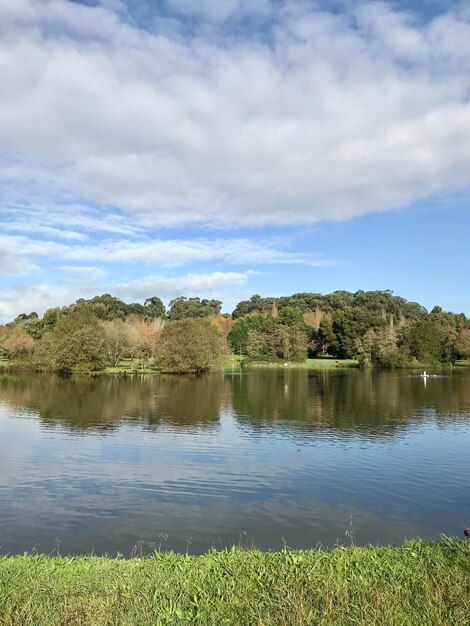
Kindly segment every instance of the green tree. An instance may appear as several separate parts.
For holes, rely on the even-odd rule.
[[[279,322],[285,325],[292,326],[297,325],[301,327],[305,327],[305,324],[302,311],[298,307],[288,307],[283,308],[279,313],[278,318]]]
[[[337,344],[337,338],[333,328],[332,320],[329,316],[325,316],[321,321],[317,335],[317,339],[318,351],[320,354],[325,355],[329,353],[333,355]]]
[[[441,344],[438,330],[432,320],[428,318],[411,323],[405,330],[401,345],[402,349],[407,351],[412,359],[421,364],[439,363],[441,355]]]
[[[46,332],[38,343],[35,352],[35,361],[40,369],[59,371],[64,373],[98,371],[105,367],[107,354],[104,338],[104,331],[95,316],[85,311],[75,310],[60,319],[52,331]]]
[[[218,300],[210,300],[204,299],[202,300],[198,297],[186,298],[188,297],[181,296],[169,302],[168,320],[173,321],[189,318],[202,318],[220,314],[222,302]]]
[[[234,324],[228,335],[229,344],[232,350],[235,354],[246,355],[247,353],[247,349],[249,332],[253,330],[260,330],[263,326],[265,319],[259,315],[248,315],[248,316],[236,319]]]
[[[150,297],[145,300],[144,306],[146,310],[146,314],[148,317],[165,319],[166,315],[165,307],[161,299],[157,297]]]
[[[164,372],[183,373],[199,373],[220,368],[227,359],[229,354],[226,340],[223,334],[216,329],[206,319],[188,318],[167,323],[160,334],[156,352],[156,360]]]
[[[278,360],[298,362],[304,361],[307,355],[307,348],[308,338],[307,334],[301,326],[297,324],[290,326],[276,321],[269,317],[260,329],[248,331],[247,355],[250,359],[256,361],[264,361],[273,362]]]

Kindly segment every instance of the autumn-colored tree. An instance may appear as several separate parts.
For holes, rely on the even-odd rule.
[[[456,351],[458,355],[462,358],[470,359],[470,326],[465,326],[460,329],[458,337],[456,343]]]
[[[33,351],[36,343],[29,333],[25,329],[21,324],[17,324],[3,342],[3,346],[11,360],[20,360],[29,356]]]
[[[210,323],[220,332],[227,337],[229,334],[235,322],[229,315],[219,314],[221,315],[214,315],[207,318]]]
[[[146,319],[136,316],[131,316],[127,321],[129,335],[129,348],[130,356],[139,362],[143,370],[150,360],[155,356],[156,343],[158,335],[164,326],[165,322],[160,318],[150,319]]]
[[[303,318],[305,323],[310,326],[317,330],[319,329],[322,320],[325,314],[319,307],[314,310],[309,309],[303,313]]]

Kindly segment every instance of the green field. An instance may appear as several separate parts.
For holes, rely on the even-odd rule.
[[[286,363],[282,361],[273,363],[267,362],[257,362],[247,361],[245,357],[236,355],[232,355],[225,367],[227,369],[236,368],[242,366],[246,368],[281,368],[324,369],[334,369],[344,367],[357,367],[358,363],[357,360],[351,359],[341,359],[327,358],[307,359],[303,362],[290,362]]]
[[[289,363],[286,365],[282,362],[271,363],[263,362],[248,362],[245,357],[233,354],[224,365],[224,369],[227,370],[243,367],[248,368],[293,368],[316,369],[333,369],[341,367],[357,367],[357,361],[352,359],[339,360],[331,358],[307,359],[302,363]],[[122,361],[115,367],[107,367],[103,373],[124,373],[128,374],[133,373],[158,374],[160,370],[157,366],[147,365],[143,370],[139,362],[128,359]]]
[[[445,538],[440,542],[412,541],[396,547],[339,547],[331,551],[299,551],[263,552],[252,550],[211,551],[199,557],[170,553],[157,553],[150,558],[112,559],[89,556],[54,558],[27,555],[0,558],[0,626],[139,626],[194,625],[273,626],[463,626],[470,623],[470,542]]]
[[[144,368],[142,368],[142,363],[135,360],[129,359],[124,359],[120,361],[116,367],[109,366],[104,369],[102,373],[110,373],[114,374],[123,373],[129,374],[136,373],[155,374],[159,373],[159,368],[152,364],[146,364]]]

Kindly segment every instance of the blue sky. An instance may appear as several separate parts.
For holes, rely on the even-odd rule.
[[[470,9],[467,3],[432,0],[420,2],[367,2],[351,0],[199,0],[107,0],[82,2],[67,0],[2,0],[0,14],[0,321],[8,321],[21,312],[38,311],[106,292],[134,302],[156,294],[167,301],[179,295],[221,298],[227,312],[249,295],[286,295],[301,291],[329,292],[339,289],[388,289],[431,308],[436,305],[470,314],[469,263],[470,217]]]

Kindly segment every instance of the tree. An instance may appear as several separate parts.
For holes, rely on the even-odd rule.
[[[227,359],[229,354],[225,337],[206,320],[189,318],[172,322],[165,325],[160,335],[157,347],[156,359],[164,372],[182,373],[203,372],[220,368]]]
[[[279,322],[285,325],[292,326],[294,325],[305,326],[305,323],[302,311],[295,307],[284,307],[280,312],[278,316]]]
[[[160,318],[164,319],[166,316],[166,312],[165,307],[161,299],[157,297],[150,297],[145,300],[144,305],[146,311],[146,316],[154,318]]]
[[[298,362],[304,361],[307,355],[307,347],[308,337],[301,325],[295,324],[291,326],[282,323],[272,319],[273,318],[267,318],[261,328],[249,331],[248,335],[247,350],[247,354],[250,359],[257,361],[266,361],[271,362],[279,360]]]
[[[330,352],[331,349],[335,347],[337,343],[337,339],[334,331],[331,319],[329,316],[325,316],[320,323],[317,342],[318,346],[318,350],[320,354],[325,355]]]
[[[97,318],[87,311],[75,310],[62,317],[57,323],[53,330],[46,332],[38,343],[35,352],[35,362],[40,369],[53,370],[66,373],[79,372],[99,371],[105,367],[107,354],[104,338],[104,331]]]
[[[247,355],[247,349],[249,332],[253,330],[259,330],[262,328],[265,321],[263,317],[259,315],[246,315],[248,316],[236,319],[228,336],[229,345],[235,354],[243,355]]]
[[[204,299],[202,300],[198,297],[186,298],[188,297],[181,296],[169,302],[168,319],[172,321],[189,318],[202,318],[214,315],[219,315],[221,310],[222,302],[214,299],[210,300]]]
[[[402,342],[402,348],[407,351],[412,359],[419,363],[426,364],[439,363],[441,354],[441,344],[438,330],[430,317],[411,323],[405,330]]]
[[[29,333],[25,329],[22,325],[16,325],[11,332],[5,339],[3,343],[3,347],[7,351],[8,355],[11,360],[20,360],[30,356],[34,349],[36,343]]]
[[[121,320],[120,319],[103,322],[104,338],[104,343],[106,348],[108,364],[115,368],[130,346],[131,342],[129,327]]]
[[[390,325],[376,330],[370,328],[362,338],[356,340],[356,354],[360,367],[391,368],[398,367],[402,367],[407,364],[405,355],[400,352],[397,345],[397,335],[392,322]]]
[[[207,318],[210,323],[219,331],[225,336],[227,337],[231,330],[234,325],[234,322],[230,315],[226,314],[222,314],[218,315],[214,315]]]
[[[129,335],[129,349],[131,357],[139,361],[143,370],[151,357],[155,357],[156,344],[157,336],[161,331],[165,323],[161,318],[156,318],[149,320],[145,320],[137,316],[134,316],[128,319],[127,324]]]
[[[456,343],[456,351],[458,355],[462,358],[470,359],[470,326],[465,326],[460,329],[458,337]]]

